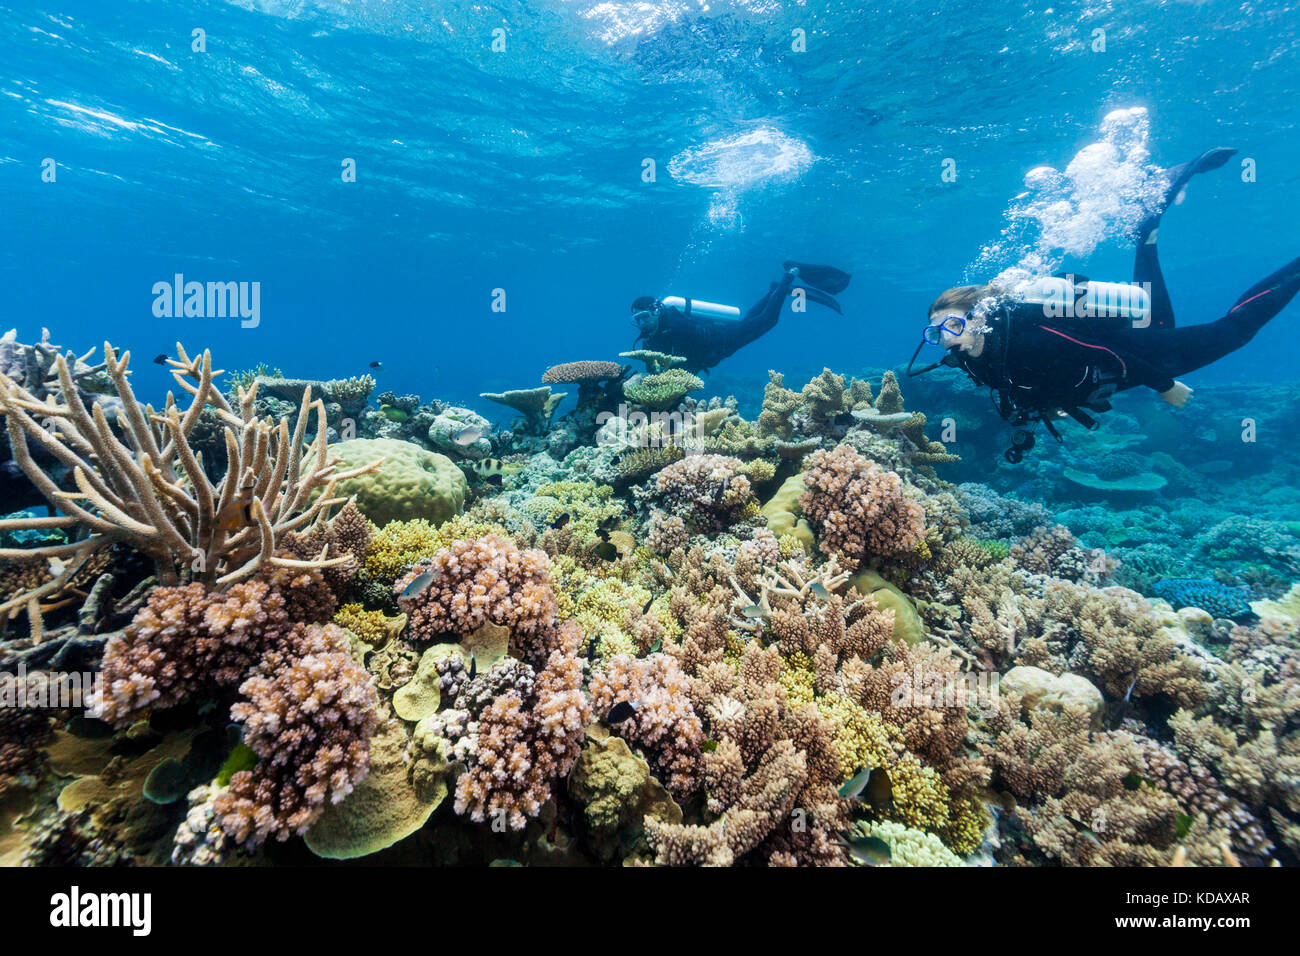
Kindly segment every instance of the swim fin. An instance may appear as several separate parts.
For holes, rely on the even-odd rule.
[[[835,298],[820,289],[810,286],[804,286],[803,289],[807,299],[827,307],[842,315],[842,310]]]
[[[842,293],[849,283],[851,274],[827,265],[808,264],[791,261],[785,261],[782,266],[787,272],[794,268],[798,268],[798,276],[805,284],[832,294]]]
[[[1151,213],[1138,227],[1136,238],[1139,247],[1147,244],[1158,227],[1163,214],[1177,199],[1193,176],[1199,173],[1219,168],[1225,164],[1229,158],[1238,152],[1235,148],[1220,147],[1207,150],[1191,161],[1168,169],[1170,184],[1157,207]]]
[[[1173,167],[1169,171],[1171,182],[1165,194],[1160,213],[1169,207],[1176,199],[1194,175],[1222,167],[1230,157],[1239,152],[1234,148],[1221,147],[1208,150],[1190,162]]]

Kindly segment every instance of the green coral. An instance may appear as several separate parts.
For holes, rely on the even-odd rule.
[[[676,407],[688,393],[702,388],[704,383],[700,378],[680,368],[673,368],[645,376],[638,381],[624,385],[624,396],[628,401],[658,412]]]
[[[566,514],[569,516],[567,526],[581,541],[588,542],[596,537],[597,530],[603,525],[608,528],[625,517],[622,499],[614,497],[612,487],[584,481],[561,481],[544,484],[537,488],[533,498],[522,505],[521,510],[545,529]]]
[[[335,493],[340,496],[355,496],[357,506],[377,526],[393,521],[423,518],[437,525],[462,512],[468,488],[464,474],[450,459],[413,443],[394,439],[354,439],[330,445],[329,450],[331,461],[336,461],[340,472],[384,459],[378,471],[339,482]]]
[[[759,434],[787,440],[792,438],[794,431],[792,418],[795,412],[802,408],[805,399],[800,393],[784,387],[784,375],[769,369],[769,382],[765,385],[762,407],[758,420]]]

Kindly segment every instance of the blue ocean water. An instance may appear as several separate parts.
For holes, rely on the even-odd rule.
[[[628,303],[639,294],[679,294],[748,306],[789,258],[833,264],[854,273],[841,316],[813,307],[727,360],[712,374],[712,390],[758,389],[769,367],[805,376],[827,364],[844,373],[905,363],[917,340],[926,305],[940,289],[1014,263],[1038,226],[1001,240],[1032,168],[1064,168],[1102,135],[1108,114],[1139,109],[1136,164],[1168,167],[1214,145],[1235,145],[1252,164],[1199,177],[1161,229],[1162,257],[1181,323],[1215,319],[1251,283],[1300,252],[1294,195],[1300,182],[1297,3],[1155,0],[1033,3],[649,2],[578,0],[494,3],[129,1],[0,6],[0,278],[4,323],[29,342],[48,326],[55,342],[82,352],[106,339],[135,353],[136,388],[156,401],[172,381],[150,358],[174,345],[212,349],[220,367],[241,370],[264,360],[291,375],[324,378],[359,374],[382,361],[381,388],[473,405],[503,421],[505,410],[477,400],[478,393],[532,385],[550,363],[615,356],[632,345]],[[155,317],[153,285],[181,273],[187,280],[260,282],[260,320]],[[1188,381],[1295,378],[1299,369],[1283,325],[1297,318],[1295,305],[1245,349]],[[1066,224],[1083,252],[1065,261],[1091,277],[1128,279],[1131,255],[1118,218],[1089,221],[1086,208]],[[346,159],[355,160],[356,182],[341,175]]]

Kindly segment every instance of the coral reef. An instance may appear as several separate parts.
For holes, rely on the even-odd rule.
[[[1159,428],[1133,414],[1014,470],[988,458],[970,394],[938,401],[933,383],[910,384],[908,409],[893,371],[819,372],[798,389],[773,370],[758,395],[717,395],[665,353],[627,352],[646,372],[601,360],[560,363],[541,373],[543,387],[490,395],[520,416],[499,430],[478,410],[375,388],[371,376],[325,381],[286,377],[268,366],[234,376],[232,398],[218,390],[210,356],[179,355],[167,365],[189,403],[151,408],[133,393],[125,356],[106,346],[104,363],[10,335],[0,339],[0,398],[18,494],[0,525],[0,618],[27,612],[29,628],[0,632],[0,661],[25,663],[31,688],[66,668],[98,669],[100,691],[79,705],[0,709],[0,795],[25,809],[7,857],[34,865],[273,864],[316,857],[377,863],[821,866],[1288,864],[1300,859],[1300,522],[1288,521],[1300,499],[1285,483],[1260,491],[1244,483],[1254,464],[1216,450],[1207,424]],[[559,417],[555,385],[578,385],[577,408]],[[928,437],[922,408],[942,409],[944,445]],[[597,415],[621,404],[635,409],[611,422]]]

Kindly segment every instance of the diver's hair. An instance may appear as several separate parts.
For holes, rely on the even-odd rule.
[[[963,313],[968,312],[981,300],[996,293],[992,285],[968,285],[950,288],[941,293],[930,306],[926,316],[932,315],[939,311],[959,311]]]
[[[637,312],[650,310],[655,304],[657,300],[652,296],[643,296],[638,298],[631,304],[631,312]]]

